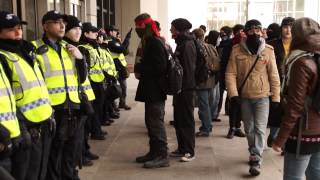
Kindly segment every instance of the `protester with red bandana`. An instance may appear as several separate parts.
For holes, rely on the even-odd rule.
[[[164,112],[166,96],[165,92],[163,90],[167,64],[167,56],[165,48],[160,39],[160,36],[156,24],[148,14],[142,14],[135,17],[136,31],[141,40],[140,61],[139,63],[135,65],[135,72],[139,74],[139,82],[136,94],[135,101],[145,102],[145,121],[148,132],[150,149],[147,154],[136,158],[136,162],[140,163],[144,163],[144,168],[156,168],[169,166],[167,142],[167,138],[164,123]]]

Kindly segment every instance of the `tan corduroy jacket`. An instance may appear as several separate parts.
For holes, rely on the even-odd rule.
[[[271,96],[273,102],[280,102],[280,81],[277,68],[273,47],[264,43],[266,42],[262,39],[261,40],[262,42],[258,50],[259,57],[258,61],[242,89],[241,97],[245,98],[254,99],[267,97]],[[229,98],[236,96],[238,96],[238,90],[255,61],[258,55],[252,55],[245,44],[245,39],[242,42],[234,46],[231,53],[226,72],[226,84]]]

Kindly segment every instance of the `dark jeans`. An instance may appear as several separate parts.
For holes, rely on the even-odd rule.
[[[145,122],[148,132],[150,149],[150,153],[157,156],[167,156],[167,150],[168,152],[167,143],[167,139],[166,132],[164,124],[164,118],[165,110],[164,112],[165,105],[165,101],[160,101],[162,102],[146,102],[145,105]]]
[[[105,119],[102,118],[104,118],[103,114],[104,110],[103,106],[105,102],[104,103],[105,97],[105,91],[103,87],[103,83],[96,83],[92,81],[90,81],[90,82],[96,98],[93,102],[92,104],[95,112],[94,115],[91,116],[91,134],[94,135],[100,135],[102,132],[101,126],[101,122]]]
[[[119,103],[119,106],[123,106],[126,105],[127,88],[127,84],[126,79],[121,79],[117,80],[119,81],[121,89],[122,89],[122,92]]]
[[[77,149],[77,139],[81,139],[78,135],[80,130],[79,116],[80,114],[79,110],[72,110],[69,114],[68,110],[55,110],[55,116],[57,123],[57,132],[53,140],[50,154],[49,158],[48,169],[46,180],[73,180],[74,178],[75,161]]]
[[[231,103],[231,101],[229,101],[229,123],[230,129],[240,128],[241,126],[241,109],[239,105]],[[227,99],[228,101],[228,98]]]
[[[174,127],[175,127],[178,144],[178,150],[183,153],[189,153],[194,156],[195,140],[195,131],[194,110],[194,91],[190,90],[191,91],[184,91],[177,95],[174,95]]]

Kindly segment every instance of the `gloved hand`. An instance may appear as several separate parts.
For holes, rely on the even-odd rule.
[[[239,105],[241,102],[241,98],[238,96],[234,96],[230,98],[230,103],[235,105]]]
[[[280,102],[271,102],[270,105],[270,110],[277,110],[280,106]]]
[[[132,27],[128,32],[125,37],[125,39],[130,39],[131,37],[132,31]]]

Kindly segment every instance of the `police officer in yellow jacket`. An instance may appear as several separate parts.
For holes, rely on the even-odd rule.
[[[8,77],[12,85],[13,93],[15,98],[17,110],[17,116],[19,121],[22,134],[22,143],[18,146],[14,146],[14,150],[12,158],[12,175],[18,180],[38,179],[41,169],[42,159],[47,157],[42,156],[43,143],[41,136],[41,131],[43,127],[48,125],[49,121],[52,121],[51,117],[52,113],[52,108],[49,101],[48,91],[38,64],[35,60],[34,54],[35,50],[34,46],[28,42],[22,40],[22,24],[25,24],[16,15],[2,11],[0,14],[1,23],[0,24],[0,57],[4,69],[10,72]],[[48,131],[50,129],[44,129]]]
[[[80,106],[81,112],[80,131],[78,132],[80,137],[77,144],[78,148],[76,155],[76,164],[86,166],[94,164],[91,160],[96,160],[100,157],[90,152],[90,147],[88,141],[90,122],[90,117],[93,116],[94,112],[91,102],[95,100],[95,96],[89,80],[88,75],[87,74],[85,82],[80,85],[79,88],[81,107]],[[80,46],[79,41],[81,36],[82,30],[82,24],[78,18],[74,16],[70,15],[66,15],[66,30],[65,37],[62,39],[66,42],[75,46]],[[83,53],[81,48],[79,49],[84,56],[84,61],[90,58],[84,51]],[[79,179],[78,174],[75,168],[75,179]],[[87,71],[87,69],[84,70]]]
[[[130,41],[132,28],[129,32],[128,32],[123,42],[122,42],[117,38],[117,34],[119,31],[117,28],[112,25],[111,25],[106,28],[106,32],[107,34],[111,39],[108,43],[108,49],[110,50],[112,57],[113,58],[118,72],[119,72],[118,79],[119,82],[122,89],[122,94],[120,98],[119,104],[119,108],[122,108],[126,110],[130,110],[132,108],[127,105],[126,100],[127,92],[127,84],[126,79],[129,77],[128,66],[127,62],[124,56],[128,54],[128,49]]]
[[[4,70],[2,66],[2,61],[0,61],[0,180],[15,180],[10,174],[11,166],[10,153],[12,148],[12,144],[11,140],[19,139],[20,133],[19,124],[18,120],[16,116],[16,106],[14,96],[11,87],[11,85]]]
[[[50,101],[55,111],[54,115],[57,123],[57,131],[52,143],[48,166],[48,171],[46,176],[46,180],[56,180],[65,179],[63,180],[73,179],[74,168],[74,161],[73,156],[76,150],[76,133],[79,129],[80,100],[78,90],[78,84],[84,82],[86,77],[84,60],[82,55],[78,48],[63,41],[62,39],[65,33],[65,27],[64,16],[56,11],[48,11],[42,18],[42,22],[44,33],[43,37],[33,42],[33,43],[37,48],[46,47],[48,50],[44,53],[40,54],[36,56],[42,70],[49,93]]]
[[[96,98],[93,102],[93,105],[95,113],[91,120],[91,139],[98,140],[104,140],[106,132],[102,131],[101,125],[106,125],[106,121],[103,117],[103,105],[105,97],[105,93],[106,86],[105,79],[105,75],[103,72],[103,57],[99,50],[100,48],[96,40],[98,33],[98,28],[94,26],[89,22],[84,22],[83,26],[79,49],[85,54],[89,57],[87,61],[88,65],[88,70],[90,83],[93,89]]]

